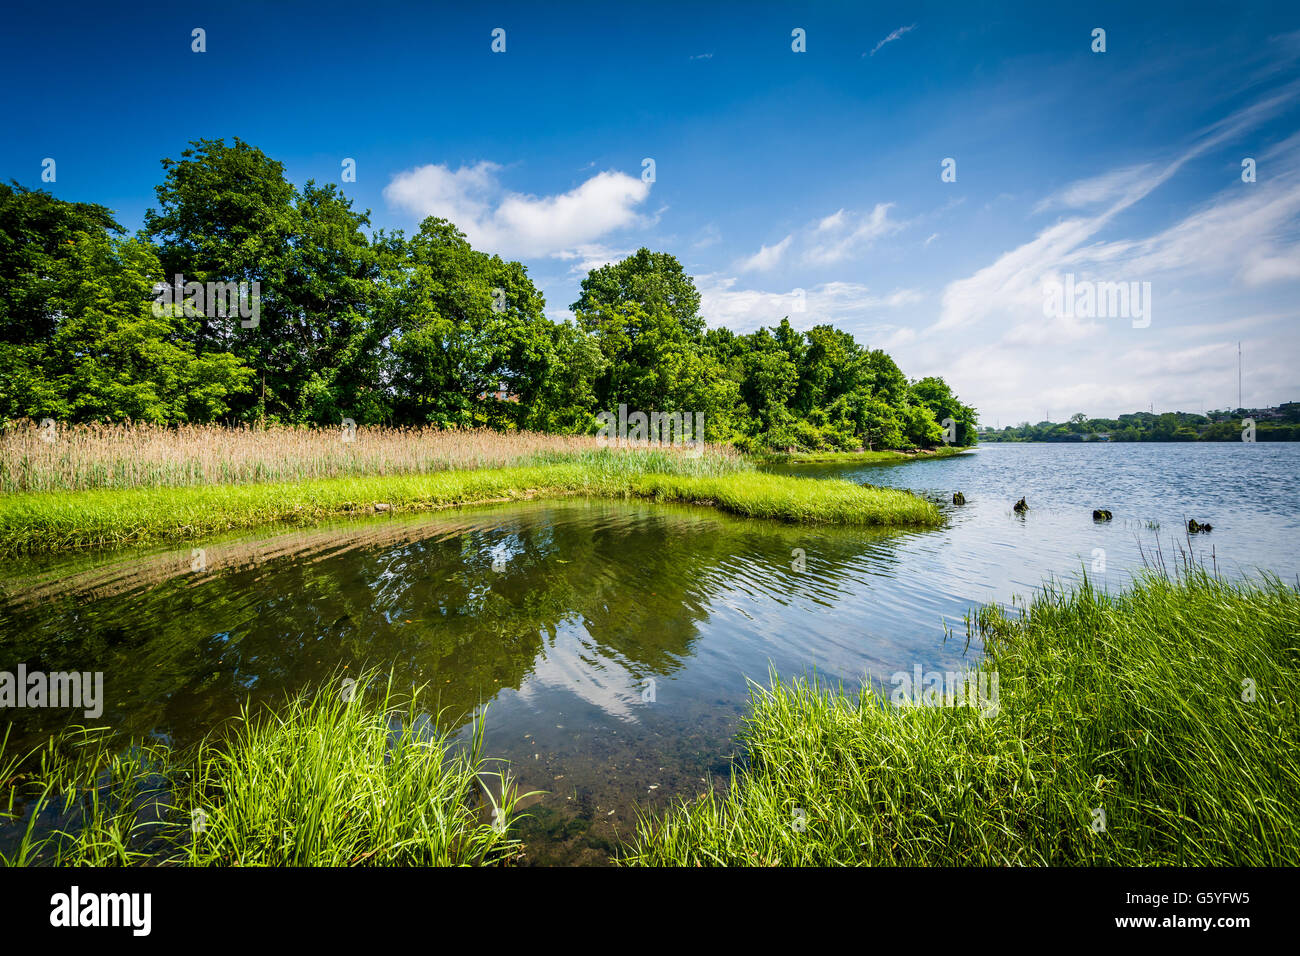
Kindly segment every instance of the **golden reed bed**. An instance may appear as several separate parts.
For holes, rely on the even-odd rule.
[[[521,463],[539,454],[575,454],[599,448],[596,437],[466,429],[359,427],[350,432],[340,427],[228,427],[217,425],[154,426],[150,425],[57,425],[43,428],[32,422],[0,428],[0,492],[39,491],[251,483],[362,475],[390,475],[505,466]]]

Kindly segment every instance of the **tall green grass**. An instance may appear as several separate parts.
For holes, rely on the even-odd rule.
[[[744,737],[749,759],[724,794],[712,793],[641,826],[624,862],[643,865],[1298,865],[1300,853],[1300,594],[1272,578],[1253,584],[1227,583],[1201,569],[1187,568],[1173,578],[1149,570],[1125,594],[1107,595],[1085,582],[1071,591],[1050,585],[1017,614],[985,607],[967,623],[987,644],[981,667],[999,675],[999,711],[988,718],[969,708],[897,707],[870,689],[854,698],[804,679],[755,690]]]
[[[0,760],[9,792],[0,813],[17,819],[21,837],[0,861],[8,865],[237,865],[241,866],[478,865],[508,861],[520,848],[509,832],[519,797],[504,775],[488,772],[482,753],[481,718],[468,750],[455,750],[419,706],[419,692],[400,699],[389,684],[363,694],[364,677],[349,701],[337,686],[292,699],[277,713],[245,714],[188,751],[152,744],[112,748],[101,731],[80,729],[50,741],[37,758]],[[37,767],[28,777],[17,774],[29,762]]]
[[[31,493],[0,496],[0,554],[189,540],[217,533],[281,523],[307,525],[336,515],[374,513],[377,503],[394,512],[416,512],[457,505],[547,497],[586,496],[705,504],[742,516],[798,522],[856,525],[937,525],[943,520],[935,505],[905,491],[862,487],[843,480],[821,480],[764,474],[724,458],[706,456],[696,459],[656,452],[589,452],[576,462],[425,474],[323,479],[290,483],[118,489]]]

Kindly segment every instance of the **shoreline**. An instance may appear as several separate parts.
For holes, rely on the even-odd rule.
[[[611,456],[597,461],[356,478],[334,478],[280,483],[29,492],[0,496],[0,555],[31,554],[188,541],[215,534],[273,526],[301,526],[340,516],[382,513],[405,514],[472,505],[552,498],[625,498],[706,506],[739,516],[796,523],[875,527],[936,527],[943,523],[942,513],[933,503],[906,491],[864,487],[844,480],[819,480],[739,469],[719,474],[678,473],[639,461]]]
[[[940,460],[970,453],[978,446],[964,447],[942,447],[928,450],[918,449],[913,451],[889,450],[850,452],[816,452],[772,453],[756,456],[756,460],[766,464],[895,464],[925,460]]]

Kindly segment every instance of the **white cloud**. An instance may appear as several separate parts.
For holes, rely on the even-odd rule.
[[[572,250],[566,250],[555,254],[554,257],[564,260],[576,260],[567,273],[571,276],[584,277],[592,270],[620,261],[632,254],[633,249],[613,249],[601,244],[583,244]]]
[[[1039,203],[1038,209],[1065,210],[1063,217],[943,288],[939,320],[914,339],[901,329],[891,338],[895,358],[909,376],[942,375],[962,398],[978,406],[982,422],[1039,421],[1047,410],[1058,421],[1077,411],[1108,417],[1154,405],[1156,411],[1212,409],[1236,404],[1236,341],[1246,343],[1246,404],[1272,402],[1295,395],[1300,342],[1291,332],[1298,315],[1287,286],[1261,294],[1261,287],[1300,280],[1300,135],[1252,154],[1235,144],[1253,139],[1254,127],[1295,100],[1300,85],[1295,84],[1202,130],[1181,152],[1160,163],[1133,164],[1071,183]],[[1149,328],[1133,328],[1126,319],[1044,318],[1043,282],[1069,272],[1081,280],[1152,281],[1153,321]],[[1148,219],[1125,214],[1195,159],[1209,154],[1223,186],[1206,201],[1152,228]],[[1256,183],[1241,183],[1237,166],[1241,155],[1255,155],[1262,173]]]
[[[770,270],[778,264],[791,244],[794,238],[792,234],[772,246],[762,245],[758,252],[740,262],[737,267],[740,271],[763,271]]]
[[[818,223],[817,231],[825,231],[837,229],[843,225],[845,217],[845,209],[840,209],[835,213],[824,218]]]
[[[1151,173],[1151,164],[1143,164],[1112,171],[1098,176],[1072,183],[1059,192],[1040,201],[1034,208],[1034,214],[1054,207],[1076,209],[1120,199],[1131,191],[1140,190],[1144,181]]]
[[[803,311],[799,311],[801,300],[796,289],[769,291],[750,288],[737,288],[739,279],[715,274],[696,276],[696,283],[701,295],[701,309],[711,325],[727,327],[738,332],[748,332],[765,325],[769,326],[788,316],[797,328],[808,328],[816,324],[830,323],[849,331],[863,331],[864,323],[878,318],[881,312],[913,304],[921,300],[920,294],[911,289],[898,289],[886,295],[876,295],[865,285],[849,282],[827,282],[805,290],[802,297]],[[871,326],[872,332],[880,329],[879,323]]]
[[[475,246],[507,256],[536,257],[556,255],[586,245],[608,234],[641,222],[636,208],[647,199],[651,186],[637,177],[614,171],[600,172],[568,192],[542,197],[506,191],[496,177],[501,167],[488,161],[452,171],[447,165],[425,165],[396,175],[384,190],[386,201],[419,217],[440,216],[457,224]]]
[[[692,244],[692,248],[698,250],[710,247],[721,241],[722,237],[721,233],[715,223],[709,223],[698,232],[698,237]]]
[[[1285,91],[1208,127],[1190,148],[1160,169],[1151,164],[1128,168],[1074,184],[1050,202],[1068,205],[1110,203],[1098,213],[1059,221],[968,277],[951,282],[944,291],[941,316],[931,331],[949,331],[995,316],[1010,324],[1041,315],[1043,283],[1071,270],[1088,279],[1088,268],[1105,270],[1097,278],[1113,281],[1134,281],[1164,270],[1223,269],[1235,262],[1244,279],[1266,280],[1282,271],[1270,266],[1248,270],[1243,250],[1260,251],[1260,244],[1283,232],[1283,223],[1300,208],[1300,187],[1290,175],[1279,174],[1268,188],[1262,183],[1240,185],[1257,192],[1225,191],[1211,205],[1150,238],[1089,244],[1089,239],[1172,177],[1185,163],[1252,127],[1295,96],[1296,83]],[[1082,333],[1082,329],[1062,329],[1067,334]],[[1261,258],[1276,258],[1270,248]]]
[[[1242,281],[1249,286],[1256,286],[1279,281],[1300,279],[1300,249],[1293,247],[1288,256],[1275,256],[1251,260],[1244,266],[1240,274]]]
[[[872,56],[885,45],[897,40],[907,33],[915,29],[916,24],[906,26],[896,29],[879,42],[867,55]]]
[[[889,210],[893,207],[893,203],[877,203],[870,214],[856,218],[842,209],[820,221],[809,237],[803,258],[806,263],[816,265],[828,265],[840,262],[870,247],[876,240],[904,228],[904,224],[889,217]]]

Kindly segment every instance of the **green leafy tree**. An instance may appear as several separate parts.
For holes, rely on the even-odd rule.
[[[186,339],[186,320],[177,308],[154,309],[153,290],[162,274],[156,256],[145,242],[117,239],[103,232],[74,234],[61,257],[49,263],[47,304],[56,323],[45,341],[21,346],[5,345],[7,416],[52,417],[63,421],[128,420],[158,423],[213,420],[228,414],[232,403],[248,391],[253,372],[231,354],[211,352],[196,357]]]
[[[928,409],[935,420],[940,423],[942,437],[942,424],[945,419],[951,419],[956,427],[956,439],[951,443],[961,446],[972,446],[977,439],[978,420],[974,409],[961,403],[941,377],[925,377],[909,386],[909,399],[911,403]]]
[[[182,275],[186,282],[260,282],[261,292],[258,327],[244,328],[239,315],[203,315],[196,324],[193,341],[200,355],[212,351],[235,353],[258,373],[258,391],[236,409],[241,418],[297,418],[301,406],[295,389],[306,379],[313,356],[302,355],[299,312],[286,297],[301,218],[295,206],[296,190],[285,178],[282,164],[267,157],[262,151],[236,138],[232,147],[219,140],[198,140],[177,159],[164,159],[165,180],[155,189],[159,207],[145,212],[145,232],[156,244],[165,276]]]
[[[391,346],[386,378],[393,397],[394,416],[400,421],[462,426],[475,424],[518,425],[552,387],[548,377],[556,370],[558,340],[552,323],[544,316],[544,300],[522,266],[472,249],[464,234],[448,221],[430,216],[406,245],[406,254],[385,305],[384,325]],[[481,396],[503,388],[519,401],[502,402]]]
[[[121,234],[123,230],[106,207],[94,204],[73,203],[58,199],[47,192],[29,190],[14,181],[11,186],[0,183],[0,275],[5,279],[0,285],[0,342],[16,345],[48,341],[58,320],[50,304],[53,288],[55,264],[63,259],[80,234],[92,235]]]
[[[736,398],[736,385],[711,353],[694,340],[673,314],[662,308],[649,308],[633,302],[612,306],[600,306],[591,311],[578,313],[579,325],[594,338],[603,358],[603,370],[596,382],[594,392],[600,410],[613,412],[621,403],[636,411],[703,413],[709,438],[729,437],[731,408]]]
[[[704,332],[704,321],[700,313],[700,294],[676,257],[668,253],[657,253],[643,247],[626,259],[592,270],[582,281],[579,299],[570,306],[574,313],[591,313],[602,307],[636,304],[652,311],[663,310],[674,318],[683,331],[693,340],[701,338]]]

